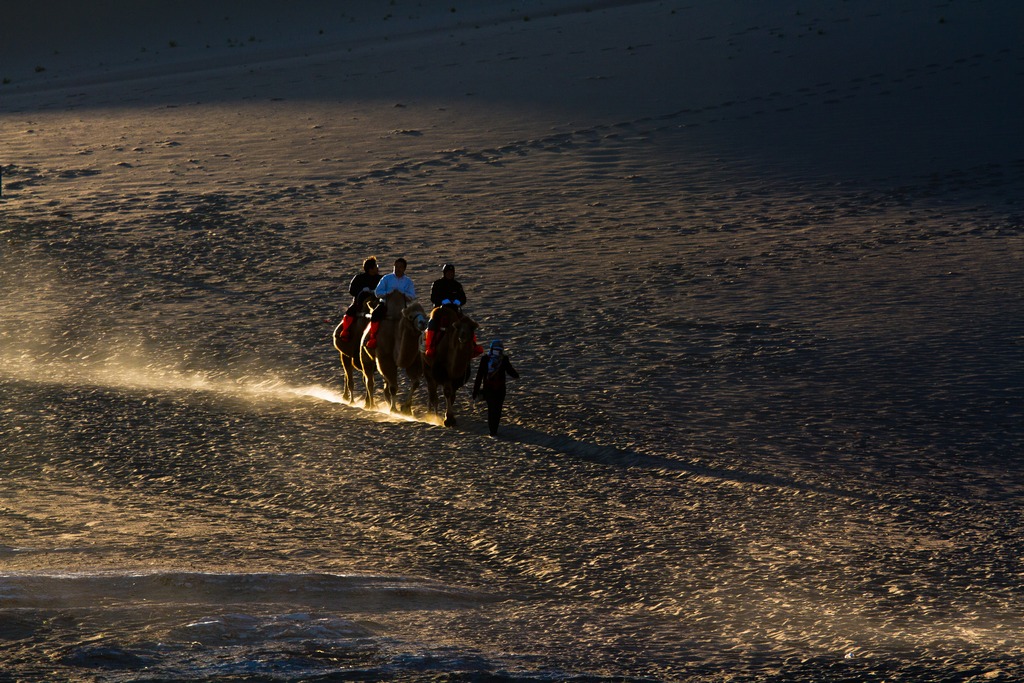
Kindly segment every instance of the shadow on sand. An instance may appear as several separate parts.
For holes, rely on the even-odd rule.
[[[878,500],[875,495],[858,491],[850,491],[768,474],[753,473],[730,469],[710,467],[696,463],[585,442],[566,435],[554,435],[517,425],[502,425],[496,438],[502,441],[540,447],[583,460],[621,468],[637,468],[681,472],[718,481],[757,487],[777,488],[858,500]],[[460,415],[458,430],[487,437],[488,431],[486,423],[472,416]]]

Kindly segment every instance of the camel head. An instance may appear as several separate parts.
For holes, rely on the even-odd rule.
[[[426,328],[428,323],[428,319],[424,309],[420,303],[416,302],[409,305],[403,310],[403,315],[419,332],[423,332]]]
[[[470,348],[474,332],[478,328],[478,324],[467,316],[463,316],[460,320],[455,323],[456,336],[460,347]]]
[[[447,357],[449,374],[453,377],[460,377],[464,374],[472,359],[473,349],[473,336],[478,324],[467,316],[463,317],[451,324],[451,332],[448,338],[449,351]]]

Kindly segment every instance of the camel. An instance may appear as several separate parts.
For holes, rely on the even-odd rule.
[[[443,389],[446,401],[444,426],[457,426],[454,409],[456,392],[466,382],[471,362],[475,354],[474,333],[478,326],[472,319],[447,307],[437,307],[431,313],[431,320],[437,320],[444,331],[444,336],[438,341],[435,355],[431,359],[423,353],[424,374],[428,385],[430,410],[437,412],[439,401],[437,389],[439,384]]]
[[[395,360],[398,367],[404,370],[410,382],[409,391],[405,401],[401,405],[401,412],[413,415],[412,405],[413,395],[420,383],[424,373],[422,360],[420,352],[420,340],[429,321],[422,305],[416,301],[407,305],[402,313],[395,350]]]
[[[342,326],[340,322],[334,330],[332,336],[334,347],[338,350],[343,370],[344,381],[343,400],[350,403],[354,400],[354,380],[356,371],[363,372],[362,359],[360,352],[361,337],[368,324],[370,312],[367,299],[359,308],[352,326],[349,339],[344,342],[340,337]]]
[[[372,350],[367,348],[365,344],[369,331],[369,326],[364,330],[360,344],[363,375],[367,394],[366,407],[374,407],[373,395],[374,387],[374,367],[384,379],[384,395],[393,412],[397,408],[398,382],[398,370],[403,368],[410,380],[410,388],[407,398],[399,408],[404,412],[411,413],[412,396],[422,377],[423,371],[418,348],[418,340],[422,326],[425,330],[426,318],[422,305],[415,303],[407,305],[404,295],[399,292],[391,292],[386,301],[387,311],[378,331],[376,348]]]

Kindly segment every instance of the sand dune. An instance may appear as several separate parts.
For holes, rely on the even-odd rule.
[[[370,680],[1013,680],[1021,677],[1020,541],[1024,141],[1019,122],[1024,97],[1021,4],[822,2],[803,7],[745,2],[391,2],[361,3],[48,3],[5,8],[0,30],[0,608],[0,668],[21,680],[365,677]],[[482,407],[460,396],[458,429],[439,428],[417,396],[417,421],[340,403],[341,373],[329,336],[347,302],[346,285],[365,256],[405,257],[420,292],[453,261],[484,339],[504,338],[523,379],[512,384],[500,438],[486,436]],[[346,605],[353,576],[370,586]],[[203,591],[231,593],[221,610]]]

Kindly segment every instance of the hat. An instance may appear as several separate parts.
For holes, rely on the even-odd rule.
[[[504,350],[504,346],[502,340],[496,339],[491,342],[490,347],[491,350]]]
[[[442,273],[443,272],[450,270],[454,271],[455,269],[454,265],[450,263],[445,263],[442,269]]]

